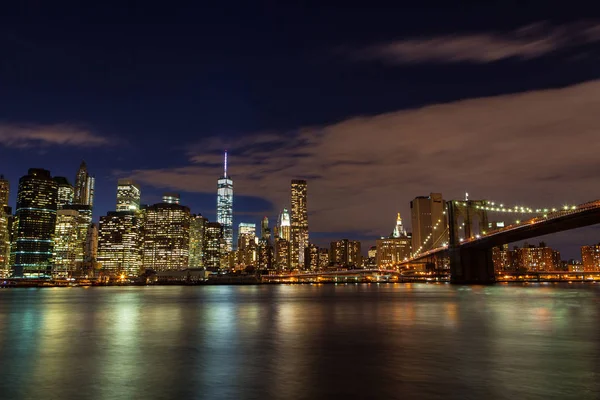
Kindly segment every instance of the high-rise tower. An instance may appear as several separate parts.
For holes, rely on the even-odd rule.
[[[267,216],[265,216],[262,221],[261,224],[261,239],[265,240],[270,241],[271,232],[270,231],[269,225],[269,221]]]
[[[233,247],[233,181],[227,174],[227,151],[225,151],[224,160],[224,173],[222,177],[218,179],[217,206],[217,222],[223,227],[223,235],[226,245],[225,251],[231,251]]]
[[[140,186],[132,180],[128,179],[119,179],[117,189],[117,198],[116,211],[135,211],[139,210],[140,206],[140,201],[141,193]]]
[[[0,277],[7,276],[9,271],[10,247],[9,220],[11,213],[9,206],[8,208],[9,192],[9,181],[5,179],[3,175],[0,175]]]
[[[291,241],[291,223],[290,216],[288,210],[284,208],[282,212],[279,217],[278,228],[278,237],[279,237],[289,242]]]
[[[65,177],[54,177],[54,179],[57,183],[58,187],[58,201],[57,205],[59,210],[63,208],[64,206],[72,204],[74,199],[74,188]]]
[[[420,253],[439,246],[448,241],[448,234],[446,230],[445,202],[441,193],[432,193],[428,196],[420,196],[415,198],[410,204],[411,211],[412,241],[412,249],[413,253]]]
[[[52,271],[53,257],[53,240],[57,215],[58,185],[52,178],[49,171],[42,169],[30,169],[27,175],[20,178],[17,201],[16,218],[15,246],[11,251],[11,262],[13,259],[14,275],[21,277],[49,277]]]
[[[304,265],[304,251],[308,244],[309,239],[308,234],[307,190],[307,180],[291,180],[291,263],[292,267],[296,267],[299,265]]]
[[[87,205],[91,207],[93,206],[94,196],[94,191],[95,179],[93,176],[89,175],[85,161],[82,161],[76,176],[75,182],[75,189],[73,203],[78,204]]]

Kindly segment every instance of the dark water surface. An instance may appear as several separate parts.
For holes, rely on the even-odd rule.
[[[467,287],[439,284],[340,285],[64,288],[0,290],[0,399],[384,399],[600,399],[600,285],[558,285]]]

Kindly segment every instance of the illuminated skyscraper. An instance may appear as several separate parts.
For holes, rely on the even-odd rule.
[[[587,246],[582,246],[581,250],[583,269],[585,271],[591,271],[596,272],[600,271],[600,243],[595,245]]]
[[[8,180],[4,178],[4,175],[0,175],[0,206],[4,206],[2,207],[8,206],[9,198],[10,185]]]
[[[53,262],[52,258],[53,250],[53,238],[55,230],[57,206],[58,188],[49,171],[41,169],[30,169],[27,175],[20,178],[16,213],[15,245],[11,251],[11,260],[14,270],[14,275],[21,277],[47,277],[51,275]]]
[[[233,180],[227,176],[227,152],[226,150],[224,160],[224,173],[222,177],[218,179],[217,206],[217,222],[223,226],[223,235],[226,245],[225,251],[231,251],[233,247]]]
[[[240,244],[240,240],[247,240],[247,238],[252,238],[256,237],[256,224],[250,223],[245,223],[243,222],[239,224],[238,229],[238,247]]]
[[[58,186],[58,195],[57,206],[58,210],[62,209],[65,205],[69,205],[73,203],[74,197],[74,188],[65,177],[53,177]]]
[[[278,230],[278,237],[283,239],[289,242],[291,241],[291,223],[290,216],[288,210],[284,208],[282,212],[279,217]]]
[[[291,180],[291,263],[292,267],[303,266],[304,262],[304,251],[309,242],[308,225],[307,198],[307,180]]]
[[[397,217],[396,224],[393,231],[392,236],[392,237],[397,238],[406,236],[406,232],[403,226],[402,221],[400,214],[398,212]]]
[[[288,270],[291,268],[290,257],[290,242],[282,238],[277,238],[275,242],[275,258],[276,268],[279,270]]]
[[[9,274],[10,266],[10,233],[9,222],[11,214],[10,208],[8,207],[9,193],[10,186],[8,180],[4,179],[4,175],[0,175],[0,277],[4,277]]]
[[[128,179],[119,179],[117,189],[117,200],[116,211],[135,211],[140,209],[140,203],[141,191],[139,185],[132,180]]]
[[[151,269],[156,271],[179,270],[187,268],[189,261],[190,227],[191,216],[189,208],[175,203],[162,202],[146,208],[144,222],[143,261],[144,268]],[[169,199],[174,196],[165,196]]]
[[[223,240],[223,228],[221,224],[217,222],[207,222],[205,230],[205,247],[203,257],[204,255],[204,267],[214,269],[219,269],[221,266],[221,255],[222,253],[221,244]]]
[[[77,204],[87,205],[93,208],[94,194],[95,179],[93,176],[89,175],[85,161],[82,162],[76,176],[75,183],[73,203]]]
[[[377,267],[381,269],[390,269],[397,268],[398,264],[411,256],[411,252],[412,248],[411,243],[411,238],[406,235],[398,237],[382,237],[376,241],[376,248],[375,255]]]
[[[63,209],[57,210],[57,216],[54,240],[54,263],[52,276],[57,277],[69,277],[81,266],[83,249],[82,242],[86,241],[84,236],[83,241],[79,227],[80,223],[80,216],[78,210]]]
[[[203,256],[205,247],[205,231],[208,220],[200,214],[196,215],[192,215],[190,223],[190,233],[189,256],[188,266],[191,268],[196,268],[204,266]]]
[[[100,217],[98,232],[98,259],[99,267],[108,272],[115,275],[123,274],[127,276],[135,276],[139,275],[142,266],[141,257],[141,230],[142,222],[135,212],[109,212],[106,216]]]

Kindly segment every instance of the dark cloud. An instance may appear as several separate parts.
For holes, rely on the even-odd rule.
[[[81,147],[94,147],[111,145],[108,138],[100,136],[86,129],[67,124],[43,125],[34,125],[30,124],[24,125],[4,123],[0,123],[0,145],[7,147],[20,148],[27,148],[39,146],[53,145],[57,145]]]

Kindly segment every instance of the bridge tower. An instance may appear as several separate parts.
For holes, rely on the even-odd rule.
[[[488,228],[488,219],[487,212],[484,208],[488,201],[483,200],[453,200],[447,202],[447,209],[449,229],[449,248],[451,279],[451,283],[466,284],[489,284],[495,282],[495,277],[492,258],[492,248],[486,249],[471,247],[462,247],[459,236],[462,225],[459,220],[463,219],[465,238],[469,238],[473,235],[474,219],[476,216],[479,232],[482,233]]]

